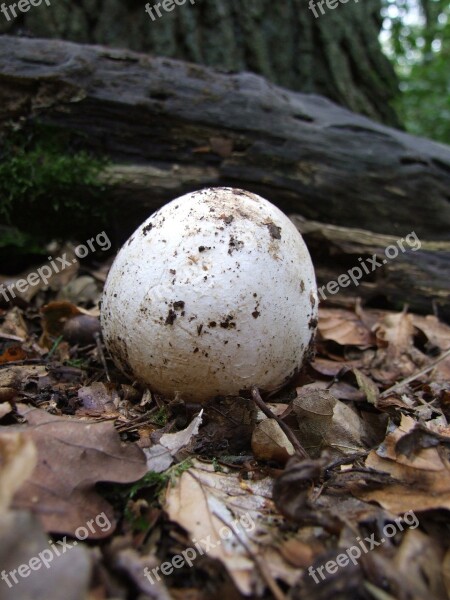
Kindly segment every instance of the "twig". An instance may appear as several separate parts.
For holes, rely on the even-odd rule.
[[[117,430],[122,433],[133,429],[138,427],[142,423],[149,423],[158,425],[150,420],[150,416],[154,413],[158,411],[158,407],[156,406],[149,411],[142,415],[135,417],[126,423],[120,424],[117,426]]]
[[[25,342],[25,338],[9,334],[4,333],[0,333],[0,339],[6,339],[8,340],[22,342],[22,343]]]
[[[1,364],[0,365],[0,369],[7,368],[13,366],[36,365],[41,364],[45,365],[48,361],[44,358],[39,358],[35,359],[26,359],[15,361],[11,361]]]
[[[380,399],[391,393],[413,381],[422,375],[433,369],[435,366],[450,356],[450,347],[439,357],[429,365],[416,373],[408,377],[392,386],[380,394]]]
[[[260,394],[258,388],[254,386],[251,389],[251,393],[253,400],[258,407],[267,417],[275,420],[286,435],[289,440],[292,444],[297,453],[303,458],[308,459],[310,458],[308,454],[290,428],[286,424],[283,420],[278,417],[270,410],[262,399]]]
[[[109,382],[110,384],[111,380],[106,361],[101,343],[100,334],[95,332],[94,336],[96,343],[98,354],[104,369],[108,383]]]
[[[276,582],[271,573],[264,559],[253,552],[246,542],[238,535],[237,531],[233,528],[233,532],[235,536],[240,543],[254,562],[263,579],[276,600],[286,600],[286,596]],[[213,515],[218,519],[226,526],[230,529],[230,524],[219,514],[213,511]]]

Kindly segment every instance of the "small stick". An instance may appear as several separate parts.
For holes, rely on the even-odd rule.
[[[0,333],[0,338],[14,341],[23,342],[25,341],[25,338],[9,334],[4,333]]]
[[[247,543],[239,536],[236,530],[233,530],[234,535],[254,562],[261,576],[276,600],[286,600],[286,596],[280,588],[270,572],[265,560],[261,557],[254,553]],[[213,511],[213,515],[221,521],[226,526],[230,529],[230,524],[219,514]]]
[[[45,365],[47,361],[45,358],[38,358],[34,359],[26,359],[15,361],[11,361],[4,363],[0,364],[0,369],[7,368],[12,366],[35,365],[41,364]]]
[[[262,399],[260,394],[258,388],[254,386],[251,389],[251,393],[253,400],[258,407],[267,417],[275,420],[286,435],[296,451],[302,458],[309,459],[310,457],[290,428],[286,424],[282,419],[273,414]]]
[[[106,361],[101,343],[100,336],[98,332],[94,334],[98,353],[102,364],[106,374],[107,380],[110,384],[111,380]]]
[[[413,381],[422,375],[433,369],[435,366],[450,356],[450,347],[439,357],[429,365],[416,373],[408,377],[392,386],[380,394],[381,399],[382,398],[391,393]]]

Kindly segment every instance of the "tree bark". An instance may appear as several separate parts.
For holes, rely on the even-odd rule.
[[[242,187],[263,195],[286,211],[300,213],[306,218],[347,227],[357,227],[380,233],[403,236],[413,230],[420,236],[430,240],[449,239],[450,223],[450,147],[387,128],[339,107],[322,97],[286,91],[253,74],[226,75],[197,65],[122,51],[55,41],[25,39],[3,36],[0,40],[0,127],[20,118],[54,126],[82,137],[84,145],[108,155],[114,163],[110,170],[112,192],[117,201],[125,203],[129,222],[133,222],[172,198],[202,186],[228,185]]]
[[[394,307],[401,310],[406,304],[412,312],[434,314],[450,322],[450,241],[438,241],[418,240],[414,236],[406,237],[400,245],[397,237],[378,234],[368,231],[335,226],[307,220],[297,215],[290,215],[291,219],[302,234],[313,259],[319,291],[319,300],[346,306],[358,296],[368,305]],[[336,281],[337,285],[329,284]]]
[[[392,66],[382,52],[378,39],[381,23],[381,0],[350,0],[331,9],[325,4],[309,9],[307,0],[194,0],[186,0],[185,6],[175,6],[169,13],[163,10],[159,18],[153,10],[154,21],[144,10],[144,2],[113,0],[59,0],[48,7],[43,4],[7,22],[0,14],[0,31],[9,32],[20,31],[46,38],[59,38],[82,43],[105,44],[203,64],[228,71],[251,71],[262,75],[277,84],[294,90],[323,95],[345,107],[390,125],[399,125],[390,103],[397,92],[397,81]]]

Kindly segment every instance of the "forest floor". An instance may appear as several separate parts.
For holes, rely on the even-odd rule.
[[[0,599],[157,599],[260,598],[450,599],[449,513],[450,507],[450,328],[434,316],[363,308],[356,298],[346,308],[320,307],[315,359],[289,388],[262,400],[256,387],[248,398],[219,398],[201,406],[159,396],[120,375],[107,354],[100,337],[97,306],[109,266],[110,261],[89,266],[75,264],[15,298],[15,304],[0,309]]]

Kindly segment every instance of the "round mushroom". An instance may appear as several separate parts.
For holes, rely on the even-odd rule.
[[[101,322],[105,343],[117,366],[125,373],[167,397],[179,392],[184,399],[201,402],[217,395],[234,395],[255,385],[264,391],[278,390],[292,378],[310,354],[317,322],[318,299],[313,266],[306,246],[300,234],[288,217],[272,204],[258,195],[240,189],[211,188],[187,194],[167,204],[147,219],[121,248],[109,272],[102,299]]]

